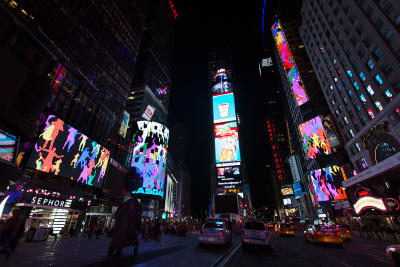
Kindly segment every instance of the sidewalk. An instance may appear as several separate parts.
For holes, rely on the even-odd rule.
[[[33,242],[23,242],[20,248],[18,248],[6,262],[5,258],[5,254],[0,254],[0,266],[8,266],[12,267],[17,266],[63,266],[67,267],[78,266],[138,266],[142,267],[149,266],[209,266],[225,253],[230,248],[226,247],[211,246],[201,247],[198,246],[198,234],[193,232],[185,237],[181,237],[169,235],[162,235],[162,240],[148,240],[140,239],[139,253],[134,256],[133,251],[134,247],[124,248],[121,257],[111,256],[108,255],[108,246],[112,239],[107,237],[101,236],[99,240],[84,237],[75,239],[64,239],[57,241]],[[234,236],[233,244],[240,240],[241,236]]]

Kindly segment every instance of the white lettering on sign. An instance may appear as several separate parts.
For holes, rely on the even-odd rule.
[[[291,170],[294,182],[300,182],[300,177],[299,172],[297,166],[296,155],[294,155],[290,157],[289,160]]]
[[[45,198],[44,199],[39,197],[40,198],[34,197],[33,196],[31,203],[32,204],[43,205],[65,207],[70,207],[71,202],[68,202],[60,200],[49,199]]]
[[[146,194],[159,196],[163,197],[163,191],[157,189],[145,188],[140,188],[136,191],[132,191],[133,194]]]
[[[354,204],[354,208],[355,210],[357,215],[361,213],[364,209],[373,208],[379,209],[379,210],[383,211],[387,211],[387,210],[384,203],[382,198],[378,198],[370,196],[366,196],[356,200],[358,201]]]

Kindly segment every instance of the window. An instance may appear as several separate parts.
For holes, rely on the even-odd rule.
[[[355,59],[352,63],[353,66],[356,70],[358,68],[358,64],[356,60]]]
[[[367,65],[370,67],[371,71],[374,67],[374,64],[372,60],[370,58],[368,62],[367,63]]]
[[[354,44],[352,45],[356,45],[358,41],[358,38],[355,34],[352,39],[351,38],[351,42]]]
[[[384,24],[380,17],[379,16],[375,22],[375,26],[379,29],[377,30],[381,30],[384,25]]]
[[[348,49],[347,48],[346,54],[350,59],[351,56],[352,55],[350,50]]]
[[[354,102],[353,105],[357,111],[360,111],[361,110],[357,102]]]
[[[380,101],[375,101],[375,104],[379,111],[382,111],[383,109],[382,105],[381,105]]]
[[[367,16],[370,18],[373,12],[373,9],[370,5],[367,10]]]
[[[390,157],[396,153],[395,149],[387,143],[382,143],[376,147],[375,156],[376,163],[378,163]]]
[[[349,114],[351,118],[354,118],[354,114],[351,109],[350,111],[349,109]]]
[[[334,81],[337,82],[339,80],[335,77],[334,76]]]
[[[359,153],[361,150],[361,149],[358,143],[358,141],[355,145]]]
[[[395,41],[395,37],[394,36],[390,30],[389,29],[385,35],[385,37],[389,44],[391,44]]]
[[[372,109],[368,109],[367,112],[371,119],[373,119],[375,117],[373,111],[372,113]]]
[[[340,114],[341,113],[337,110],[339,109],[336,109],[335,112],[337,116],[337,118]]]
[[[377,48],[374,53],[377,60],[379,60],[381,58],[382,54],[382,53],[379,48]]]
[[[362,117],[360,118],[363,125],[363,126],[367,125],[367,121],[365,117]]]
[[[363,57],[366,53],[365,49],[362,45],[358,51],[360,56]]]
[[[348,69],[347,73],[350,78],[353,76],[351,71],[349,70]]]
[[[380,74],[377,74],[376,76],[376,80],[381,84],[383,84],[383,80]]]
[[[365,81],[366,79],[365,74],[364,76],[363,72],[359,72],[361,73],[359,75],[362,80]]]
[[[341,113],[343,111],[341,105],[339,103],[338,108],[340,111]]]
[[[383,68],[387,75],[389,75],[393,70],[389,63],[386,63],[384,67]]]
[[[335,105],[335,101],[333,99],[331,101],[333,107]]]
[[[361,24],[360,24],[357,29],[357,32],[361,35],[364,29],[364,26]]]
[[[349,132],[352,137],[353,138],[354,138],[354,134],[351,128],[349,131]]]
[[[346,106],[348,103],[348,102],[345,96],[343,99],[343,100]]]
[[[362,93],[360,96],[360,98],[364,105],[365,104],[367,103],[366,99]]]
[[[373,40],[369,35],[368,35],[365,40],[365,43],[367,46],[368,47],[372,44]]]
[[[370,85],[367,86],[367,91],[369,92],[371,96],[374,95],[374,91]]]
[[[354,88],[358,91],[359,89],[359,87],[356,81],[353,83]]]
[[[390,90],[391,89],[387,89],[385,92],[385,94],[389,99],[391,102],[393,100],[393,96]]]
[[[400,78],[398,79],[394,82],[394,86],[399,90],[400,90]]]
[[[352,91],[350,90],[349,89],[348,93],[350,97],[351,100],[353,97]]]
[[[359,132],[361,130],[360,127],[356,121],[354,124],[356,131],[357,132]]]
[[[343,118],[347,126],[348,122],[349,123],[346,116]]]
[[[388,15],[390,15],[390,13],[391,13],[393,9],[393,5],[389,3],[385,9],[385,13]]]
[[[344,85],[347,86],[347,81],[343,78],[341,79]]]
[[[364,171],[364,170],[368,169],[368,166],[364,157],[360,159],[356,162],[356,163],[358,167],[360,172]]]
[[[343,92],[341,86],[339,84],[338,89],[338,90],[341,94]]]

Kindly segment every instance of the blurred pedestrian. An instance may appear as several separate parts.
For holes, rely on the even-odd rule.
[[[89,227],[90,229],[89,228],[89,233],[88,238],[91,239],[91,236],[95,227],[94,222],[92,222]]]
[[[21,237],[23,236],[25,229],[25,223],[26,219],[22,219],[19,227],[16,233],[12,239],[11,239],[9,243],[9,247],[12,252],[14,252],[19,242]]]
[[[97,238],[95,239],[99,239],[99,235],[101,234],[102,230],[102,224],[100,221],[97,228]]]
[[[150,221],[147,221],[149,222],[145,224],[145,241],[148,241],[146,240],[150,237],[149,236],[151,225]]]
[[[19,216],[19,210],[14,208],[13,212],[13,216],[7,220],[5,225],[2,229],[0,235],[0,245],[2,245],[4,252],[5,250],[6,256],[6,260],[10,257],[11,253],[11,252],[8,245],[11,238],[15,237],[19,228],[21,220]]]

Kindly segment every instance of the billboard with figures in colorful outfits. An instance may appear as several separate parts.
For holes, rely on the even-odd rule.
[[[328,155],[332,153],[330,143],[324,130],[321,119],[319,116],[299,125],[299,130],[303,140],[303,144],[305,151],[310,159],[314,159],[323,155]]]
[[[335,165],[331,165],[333,166],[328,166],[324,168],[310,171],[310,177],[312,186],[315,194],[316,202],[324,202],[338,200],[346,200],[347,196],[343,187],[342,188],[342,183],[344,180],[341,174],[340,167]]]
[[[49,115],[45,123],[46,125],[43,131],[39,136],[26,167],[57,175],[82,183],[101,188],[109,160],[110,152],[99,144],[53,115]]]
[[[143,194],[159,196],[163,198],[164,196],[164,187],[166,175],[166,168],[167,152],[169,136],[169,129],[160,123],[145,121],[137,121],[137,126],[138,128],[133,137],[134,146],[132,154],[131,166],[139,177],[141,186],[137,190],[132,192],[134,194]]]

